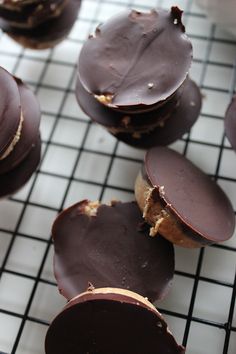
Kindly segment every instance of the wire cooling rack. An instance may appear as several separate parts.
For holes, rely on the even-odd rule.
[[[203,95],[202,115],[189,134],[171,146],[185,155],[215,179],[227,193],[236,209],[236,156],[224,135],[223,118],[225,110],[235,90],[236,74],[236,43],[234,39],[209,22],[203,12],[192,1],[122,0],[84,0],[78,20],[68,39],[52,50],[40,51],[24,50],[4,35],[0,34],[0,65],[21,78],[31,86],[40,100],[42,111],[41,131],[43,142],[42,162],[38,170],[24,188],[9,199],[0,201],[0,349],[0,353],[35,354],[44,354],[44,339],[49,322],[64,307],[65,301],[58,293],[52,271],[52,257],[53,253],[50,235],[51,224],[59,211],[73,203],[84,198],[104,200],[117,199],[124,201],[133,199],[133,184],[145,151],[136,150],[118,142],[101,128],[91,123],[78,107],[74,95],[74,89],[77,59],[82,43],[97,24],[127,7],[143,10],[161,5],[167,8],[176,3],[185,11],[185,24],[194,48],[194,57],[191,73],[192,78],[200,85]],[[187,346],[187,354],[236,354],[236,316],[235,312],[236,278],[235,274],[236,256],[236,237],[227,242],[200,250],[188,250],[176,248],[176,270],[173,286],[166,300],[156,304],[166,318],[172,331],[179,342]]]

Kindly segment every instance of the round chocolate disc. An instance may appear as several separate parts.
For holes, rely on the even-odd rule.
[[[8,196],[16,192],[29,180],[31,176],[35,171],[39,163],[40,159],[41,145],[41,141],[39,137],[34,144],[26,157],[17,167],[10,171],[4,174],[0,175],[0,198]]]
[[[43,49],[48,48],[55,45],[66,37],[69,33],[77,18],[79,9],[80,8],[81,0],[69,0],[66,4],[62,12],[58,17],[51,19],[32,29],[28,29],[18,28],[12,26],[6,21],[2,18],[0,18],[0,28],[5,32],[12,38],[26,47],[36,49]]]
[[[224,121],[225,127],[225,132],[228,139],[233,149],[236,151],[236,95],[235,95],[232,100],[227,110],[225,117],[225,123]]]
[[[86,213],[91,204],[87,201],[83,201],[63,211],[54,222],[52,233],[55,248],[54,263],[54,271],[60,291],[68,300],[87,289],[90,283],[95,287],[117,287],[132,290],[146,297],[152,302],[165,296],[171,284],[174,270],[174,252],[172,244],[161,237],[151,238],[149,234],[149,227],[144,222],[136,202],[124,203],[116,202],[110,206],[101,204],[97,209],[96,214],[91,216]]]
[[[165,100],[173,94],[185,80],[191,64],[192,56],[192,46],[185,33],[184,27],[181,21],[182,11],[173,6],[170,11],[161,9],[143,13],[132,10],[124,12],[111,19],[97,28],[94,36],[90,36],[82,48],[79,59],[78,68],[79,79],[86,90],[96,96],[100,102],[115,109],[126,111],[128,110],[145,111],[151,106]]]
[[[21,114],[20,97],[17,85],[13,77],[7,71],[0,67],[0,93],[1,91],[0,98],[0,156],[7,148],[13,139],[17,131],[20,121]]]
[[[4,159],[0,161],[0,175],[9,171],[15,167],[24,159],[31,149],[37,139],[39,132],[40,116],[41,116],[39,104],[33,92],[19,79],[15,78],[17,83],[20,95],[22,110],[23,118],[23,122],[22,129],[19,141],[15,146],[12,152]]]
[[[160,313],[140,296],[131,292],[123,293],[119,293],[117,289],[110,289],[103,293],[103,289],[97,289],[98,292],[88,292],[71,300],[64,309],[54,320],[50,326],[46,336],[45,345],[45,350],[46,354],[84,354],[88,353],[95,354],[129,354],[133,353],[144,354],[184,354],[185,350],[182,346],[178,345],[167,327],[167,325]]]
[[[198,235],[202,243],[206,244],[224,241],[230,238],[234,232],[235,222],[234,210],[228,198],[219,186],[197,167],[183,156],[174,151],[164,147],[156,147],[149,150],[146,155],[145,162],[145,168],[148,179],[151,185],[160,190],[159,195],[163,205],[171,214],[176,216],[186,233],[194,233]]]

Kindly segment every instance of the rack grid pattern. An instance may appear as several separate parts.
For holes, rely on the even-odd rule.
[[[52,270],[53,249],[50,234],[51,225],[58,212],[80,199],[103,200],[118,199],[124,201],[133,200],[133,182],[142,162],[144,151],[131,148],[113,138],[101,128],[91,123],[77,105],[74,94],[77,58],[83,42],[99,23],[127,7],[143,10],[159,6],[168,7],[178,4],[185,12],[186,30],[192,41],[194,49],[194,58],[190,75],[200,86],[203,96],[203,104],[201,116],[191,131],[171,147],[184,154],[218,182],[228,195],[236,209],[236,157],[224,134],[223,119],[226,108],[235,92],[236,82],[236,40],[209,22],[204,13],[192,0],[171,1],[167,0],[83,0],[79,17],[69,37],[61,44],[52,50],[40,51],[25,50],[10,40],[4,34],[0,34],[0,65],[21,78],[32,87],[40,100],[42,111],[41,133],[43,142],[42,161],[37,171],[25,187],[9,199],[0,201],[0,354],[44,354],[44,339],[48,325],[55,315],[61,311],[66,301],[58,293]],[[186,346],[188,354],[235,354],[236,342],[236,312],[235,308],[236,286],[236,237],[227,242],[200,250],[188,250],[176,248],[176,270],[172,289],[165,300],[156,304],[167,320],[170,328],[179,342]]]

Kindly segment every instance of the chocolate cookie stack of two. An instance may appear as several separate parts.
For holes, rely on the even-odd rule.
[[[177,7],[172,7],[170,11],[160,10],[143,13],[132,10],[120,14],[97,28],[94,35],[91,35],[83,47],[79,58],[76,94],[78,102],[85,113],[119,139],[130,145],[142,148],[148,148],[153,146],[170,144],[190,130],[199,115],[201,104],[201,98],[199,90],[193,81],[188,78],[188,74],[192,59],[192,45],[185,33],[185,29],[182,23],[182,11]]]
[[[50,354],[77,354],[81,353],[124,354],[136,353],[145,354],[160,354],[164,353],[179,354],[185,354],[184,346],[178,345],[168,328],[164,319],[151,302],[165,298],[168,292],[172,282],[174,271],[174,252],[173,245],[162,237],[154,238],[149,237],[149,226],[145,224],[136,202],[113,202],[109,205],[83,200],[60,213],[53,225],[52,232],[55,252],[54,257],[54,270],[59,290],[69,302],[53,321],[48,330],[45,342],[45,353]]]
[[[0,28],[12,38],[21,44],[25,47],[35,49],[43,49],[53,47],[67,36],[76,20],[80,6],[81,0],[0,0]]]
[[[14,77],[0,66],[0,89],[1,93],[0,100],[0,197],[5,197],[15,192],[27,182],[37,167],[40,160],[41,142],[39,134],[40,110],[38,102],[32,91],[19,79]]]

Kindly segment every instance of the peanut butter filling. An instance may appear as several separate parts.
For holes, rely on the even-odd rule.
[[[163,318],[162,316],[153,304],[148,301],[147,299],[140,295],[132,291],[119,288],[106,287],[104,288],[94,288],[78,295],[70,300],[68,303],[69,304],[79,298],[83,297],[84,295],[101,294],[115,294],[127,296],[132,298],[136,300],[137,301],[137,305],[140,303],[148,307],[153,311],[157,313],[159,317]]]
[[[140,208],[143,213],[143,217],[148,224],[152,226],[150,229],[150,236],[154,237],[159,233],[168,240],[173,243],[183,247],[192,248],[198,248],[203,246],[199,237],[199,241],[189,237],[183,229],[181,223],[177,216],[170,210],[171,204],[167,203],[165,199],[165,191],[164,186],[157,187],[157,186],[152,187],[143,177],[141,171],[137,177],[135,184],[135,196],[138,204]],[[195,238],[198,237],[196,233]]]
[[[94,95],[95,98],[101,103],[108,106],[112,103],[113,97],[113,95],[109,94],[103,95],[105,94],[100,94],[102,95]]]
[[[96,216],[97,214],[98,207],[101,205],[99,201],[93,201],[95,202],[88,201],[88,203],[84,206],[84,210],[83,210],[86,215],[91,217],[92,216]]]

